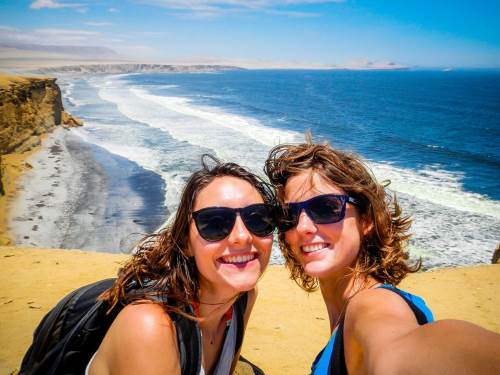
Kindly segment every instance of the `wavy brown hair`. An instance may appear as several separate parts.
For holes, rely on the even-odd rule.
[[[293,145],[282,144],[275,147],[270,151],[264,170],[275,188],[278,200],[284,202],[285,186],[289,178],[307,170],[315,172],[345,191],[350,196],[357,200],[356,208],[362,221],[372,225],[372,229],[362,237],[361,248],[355,265],[352,270],[354,276],[370,276],[380,282],[396,285],[410,272],[416,272],[420,267],[420,261],[413,265],[408,264],[409,256],[404,247],[410,236],[408,232],[411,225],[410,217],[404,216],[396,198],[390,195],[386,189],[390,182],[380,184],[360,158],[352,153],[333,149],[328,144],[313,144],[308,135],[308,143]],[[286,242],[284,233],[279,233],[280,247],[284,256],[287,268],[291,271],[291,278],[306,291],[314,291],[319,285],[317,278],[307,275]]]
[[[211,155],[202,155],[202,169],[192,174],[188,180],[183,190],[178,208],[171,223],[159,232],[146,236],[141,242],[132,257],[119,272],[118,277],[114,285],[100,296],[101,300],[107,301],[111,309],[119,303],[123,305],[142,300],[165,301],[164,306],[165,310],[181,313],[190,302],[199,302],[199,282],[198,271],[193,258],[187,255],[186,251],[190,225],[194,205],[199,192],[216,178],[227,176],[239,178],[248,182],[257,189],[266,204],[274,204],[275,200],[273,189],[260,178],[242,167],[234,163],[222,163]]]

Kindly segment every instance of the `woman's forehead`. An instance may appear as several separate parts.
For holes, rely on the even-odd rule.
[[[333,182],[314,170],[309,169],[290,177],[285,184],[284,198],[286,202],[294,202],[307,200],[317,195],[324,194],[345,194],[345,192]]]
[[[216,206],[231,207],[236,208],[246,206],[250,204],[263,202],[263,199],[257,189],[249,182],[240,178],[229,176],[215,177],[208,185],[201,189],[196,198],[194,206],[194,211],[207,207]]]

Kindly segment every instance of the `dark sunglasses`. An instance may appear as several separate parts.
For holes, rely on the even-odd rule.
[[[297,225],[301,211],[304,210],[312,221],[316,224],[329,224],[338,222],[344,219],[346,208],[346,203],[357,204],[357,200],[346,195],[324,194],[326,195],[320,195],[302,202],[291,202],[284,205],[278,214],[278,231],[285,232],[293,228]]]
[[[208,241],[219,241],[227,237],[231,232],[235,224],[237,213],[239,213],[243,222],[248,230],[252,233],[260,237],[264,237],[271,234],[276,226],[275,211],[274,206],[267,204],[255,204],[241,208],[215,207],[207,207],[192,213],[195,224],[201,237]]]

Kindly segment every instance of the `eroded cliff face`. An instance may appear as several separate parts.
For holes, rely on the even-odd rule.
[[[69,127],[82,125],[81,121],[65,112],[62,103],[61,92],[54,78],[34,78],[11,76],[0,74],[0,218],[0,245],[9,242],[5,233],[5,219],[6,203],[2,196],[13,194],[14,176],[18,174],[25,163],[19,165],[13,162],[17,154],[22,154],[40,144],[42,135],[51,131],[57,126]]]
[[[0,155],[15,152],[23,152],[40,143],[40,135],[49,132],[56,126],[61,125],[63,116],[67,122],[80,123],[63,113],[64,109],[62,104],[61,93],[54,78],[30,78],[6,76],[0,76]]]

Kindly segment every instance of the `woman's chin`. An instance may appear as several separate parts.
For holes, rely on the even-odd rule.
[[[227,285],[231,287],[238,292],[244,292],[255,288],[257,283],[263,274],[264,268],[259,260],[257,259],[245,264],[220,264],[218,271]]]
[[[254,289],[257,283],[260,278],[261,273],[253,273],[249,274],[229,275],[224,275],[225,284],[237,293],[242,293]]]
[[[310,262],[304,265],[303,266],[304,272],[309,276],[317,278],[323,278],[327,277],[333,273],[335,268],[328,264],[325,264],[325,262]]]

